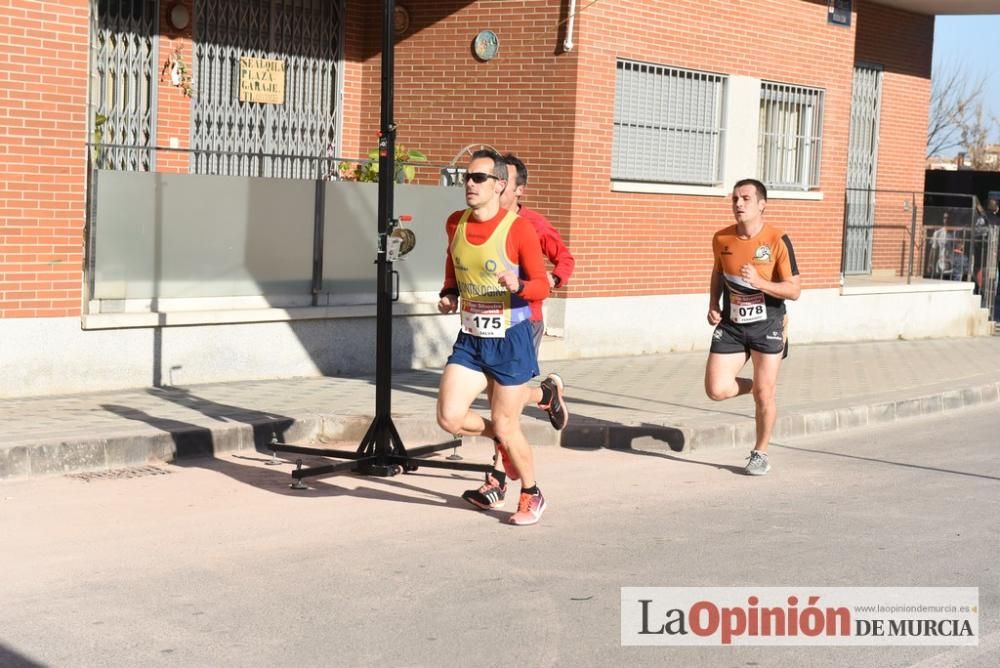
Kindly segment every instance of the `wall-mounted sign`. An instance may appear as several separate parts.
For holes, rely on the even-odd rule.
[[[852,0],[828,0],[828,23],[840,25],[848,27],[851,25]]]
[[[473,50],[476,57],[483,61],[488,61],[492,59],[497,55],[499,47],[499,40],[496,34],[489,30],[482,30],[476,36],[473,42]]]
[[[393,22],[396,35],[402,35],[409,29],[410,23],[410,16],[409,11],[404,7],[397,4],[394,8]]]
[[[241,102],[254,102],[272,104],[283,104],[285,95],[285,62],[281,60],[276,60],[248,57],[240,57],[239,98]]]

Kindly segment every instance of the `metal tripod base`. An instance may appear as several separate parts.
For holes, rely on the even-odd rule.
[[[380,477],[392,477],[402,472],[402,468],[398,465],[370,463],[366,462],[364,463],[359,463],[354,469],[355,472],[361,475]]]
[[[297,469],[292,472],[293,489],[304,489],[305,485],[297,486],[303,478],[349,471],[362,475],[381,477],[389,477],[402,473],[416,472],[420,467],[483,472],[491,471],[493,465],[434,459],[419,459],[424,456],[442,450],[455,449],[461,445],[461,440],[456,439],[442,443],[420,446],[407,451],[403,445],[391,417],[375,417],[357,451],[350,451],[294,445],[278,442],[274,438],[269,445],[273,451],[285,452],[347,460],[338,462],[303,468],[299,459]]]

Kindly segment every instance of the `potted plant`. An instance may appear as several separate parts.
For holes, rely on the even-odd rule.
[[[357,163],[341,162],[338,168],[342,179],[363,182],[376,183],[379,179],[379,157],[378,148],[368,151],[369,160]],[[403,144],[396,144],[395,149],[395,183],[407,183],[412,182],[416,174],[416,167],[409,163],[426,162],[427,158],[425,154],[415,149],[407,149]]]

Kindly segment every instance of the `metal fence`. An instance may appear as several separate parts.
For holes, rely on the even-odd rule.
[[[965,281],[973,283],[975,293],[981,296],[982,307],[989,309],[991,319],[997,320],[998,244],[1000,229],[995,220],[985,215],[982,207],[975,196],[962,194],[882,190],[846,189],[841,268],[842,284],[852,276],[868,276],[911,283],[915,280]]]
[[[154,147],[150,171],[106,168],[101,158],[110,148],[124,155],[146,151],[147,147],[90,144],[86,265],[87,314],[237,308],[247,304],[280,307],[375,304],[375,274],[372,265],[377,249],[377,190],[370,158],[345,158],[329,155],[307,157],[307,178],[287,178],[192,174],[182,166],[191,150]],[[413,171],[398,171],[394,210],[413,219],[406,225],[419,237],[415,250],[395,266],[395,289],[397,294],[436,293],[440,287],[442,250],[446,245],[444,221],[451,212],[464,206],[464,189],[440,185],[450,166],[420,162],[396,165]],[[156,157],[169,151],[174,158],[166,170],[156,171]]]

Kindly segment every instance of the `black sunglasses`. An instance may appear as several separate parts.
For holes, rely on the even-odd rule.
[[[489,179],[500,180],[494,175],[481,172],[474,172],[472,173],[466,173],[465,178],[466,181],[471,181],[477,184],[481,184],[485,183]]]

